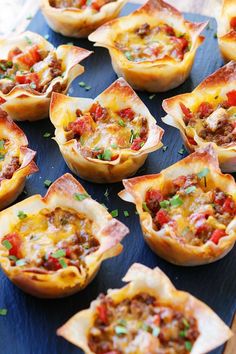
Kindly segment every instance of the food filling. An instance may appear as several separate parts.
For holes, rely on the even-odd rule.
[[[92,352],[99,354],[121,354],[125,353],[136,354],[185,354],[190,353],[194,343],[199,335],[197,320],[186,311],[184,312],[179,309],[173,307],[172,305],[163,303],[156,298],[145,293],[140,293],[131,298],[128,298],[116,304],[109,296],[100,295],[100,305],[97,306],[93,325],[88,334],[88,344]]]
[[[101,7],[111,2],[117,1],[115,0],[51,0],[49,1],[50,5],[51,6],[57,8],[68,8],[83,9],[90,8],[93,10],[98,11],[102,8]]]
[[[185,33],[179,32],[172,27],[165,23],[160,24],[157,26],[152,26],[147,23],[143,23],[142,25],[133,29],[128,31],[124,31],[118,35],[115,41],[116,47],[123,52],[123,53],[128,60],[136,62],[151,61],[167,58],[171,58],[177,61],[182,61],[185,54],[190,50],[191,44],[189,36]]]
[[[30,38],[26,37],[25,40],[28,45],[24,50],[17,47],[12,48],[8,53],[7,59],[0,59],[0,89],[3,94],[7,94],[16,86],[23,85],[36,91],[42,93],[46,91],[51,82],[54,78],[62,75],[62,63],[61,59],[58,59],[55,51],[50,51],[40,49],[38,45],[33,43]],[[61,92],[61,87],[59,83],[54,87],[54,91]]]
[[[147,119],[140,114],[138,114],[129,107],[116,111],[103,107],[97,102],[91,106],[90,111],[84,112],[78,109],[77,109],[75,113],[76,118],[65,127],[67,138],[66,140],[77,139],[81,152],[84,156],[107,161],[112,161],[118,159],[120,150],[125,149],[130,149],[134,151],[140,150],[144,145],[147,139],[148,133],[148,124]]]
[[[7,179],[11,179],[15,171],[20,168],[19,153],[18,148],[15,147],[13,143],[11,143],[9,139],[3,138],[1,138],[0,141],[0,185],[3,180]]]
[[[23,266],[29,268],[37,268],[37,272],[54,271],[71,266],[75,266],[79,269],[86,268],[85,257],[98,249],[100,243],[92,233],[92,221],[88,219],[83,215],[69,209],[63,209],[59,207],[52,211],[47,209],[42,210],[36,215],[28,215],[23,211],[18,212],[19,222],[14,227],[14,231],[4,236],[2,240],[2,245],[7,249],[9,253],[8,257],[11,262],[11,266]]]
[[[235,145],[236,141],[236,90],[233,90],[226,93],[227,99],[225,100],[219,96],[215,96],[215,103],[205,102],[201,102],[195,109],[191,109],[182,102],[180,102],[180,107],[182,111],[184,121],[187,127],[191,127],[195,129],[198,135],[204,140],[208,142],[213,142],[220,146],[230,146]],[[189,142],[193,145],[197,145],[194,138],[189,137]]]
[[[234,31],[236,31],[236,17],[232,17],[230,21],[230,29]]]
[[[185,176],[180,176],[173,180],[166,183],[165,190],[160,190],[153,188],[149,189],[146,193],[145,200],[143,204],[143,209],[151,214],[153,222],[153,226],[155,230],[162,231],[165,236],[172,237],[184,243],[195,246],[200,246],[204,244],[208,241],[218,244],[219,240],[223,237],[227,236],[226,228],[236,215],[236,204],[232,197],[218,188],[207,188],[209,169],[205,168],[197,174],[193,174]]]

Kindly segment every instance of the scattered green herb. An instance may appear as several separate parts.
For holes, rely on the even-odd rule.
[[[16,262],[16,266],[24,266],[26,264],[26,260],[24,259],[18,259]]]
[[[114,209],[116,210],[111,211],[111,213],[110,213],[112,217],[118,217],[119,213],[118,209]]]
[[[8,70],[7,69],[7,67],[2,63],[0,63],[0,68],[4,71]]]
[[[157,94],[153,94],[149,96],[149,99],[152,100],[156,95]]]
[[[45,138],[47,138],[51,136],[51,133],[47,132],[45,132],[43,136]]]
[[[16,262],[18,260],[16,256],[12,255],[9,255],[8,258],[12,261]]]
[[[4,308],[0,308],[0,316],[6,316],[7,314],[8,310]]]
[[[158,336],[160,332],[160,327],[154,327],[152,333],[152,334],[154,337],[158,337]]]
[[[132,55],[130,51],[126,51],[124,54],[127,59],[131,61],[132,61]]]
[[[183,155],[185,151],[182,147],[178,152],[178,154]]]
[[[107,188],[104,194],[104,195],[108,200],[109,196],[109,192],[108,188]]]
[[[25,214],[24,211],[19,211],[17,215],[20,220],[22,220],[26,218],[27,216],[26,212]]]
[[[5,142],[2,138],[2,140],[0,140],[0,150],[3,150],[4,148]]]
[[[179,334],[180,337],[186,337],[186,330],[182,330],[184,331],[180,331]]]
[[[85,90],[88,91],[91,89],[91,86],[87,85],[86,87],[85,85]]]
[[[65,250],[61,249],[57,250],[56,252],[52,253],[51,257],[52,256],[54,258],[60,258],[65,256],[66,254]]]
[[[178,207],[182,205],[183,204],[183,200],[178,196],[180,195],[177,195],[173,196],[170,200],[170,204],[174,207]]]
[[[97,156],[103,155],[101,156],[102,158],[101,159],[103,160],[110,161],[112,156],[112,152],[108,149],[104,150],[104,153]]]
[[[49,34],[45,34],[44,37],[47,41],[49,38]]]
[[[25,39],[28,44],[31,45],[33,44],[32,40],[27,36],[25,36]]]
[[[119,119],[118,124],[123,127],[127,126],[126,125],[125,122],[121,119]]]
[[[83,81],[79,82],[79,86],[81,87],[85,87],[86,86],[85,82],[81,82]]]
[[[150,213],[150,211],[148,207],[147,206],[146,202],[143,202],[142,205],[143,210]]]
[[[164,201],[160,201],[160,203],[159,203],[161,207],[162,208],[166,209],[167,208],[170,206],[170,201],[168,200],[162,200]]]
[[[192,343],[189,341],[185,341],[185,346],[186,350],[190,352],[192,348]]]
[[[112,145],[111,143],[111,147],[114,149],[116,149],[118,147],[117,144],[113,143]]]
[[[44,181],[44,183],[45,187],[49,187],[52,183],[52,181],[47,179]]]
[[[34,17],[32,15],[28,15],[26,18],[28,20],[30,20]]]
[[[214,38],[217,38],[217,33],[214,33]]]
[[[70,45],[74,45],[74,43],[72,42],[68,42],[65,44]]]
[[[58,260],[60,261],[59,262],[62,267],[62,268],[66,268],[67,266],[67,264],[63,258]]]
[[[129,217],[129,213],[126,209],[124,212],[124,216],[127,217]]]
[[[163,146],[162,149],[164,152],[168,149],[168,146]]]
[[[115,328],[115,333],[118,335],[127,334],[127,328],[126,328],[122,326],[117,325]]]
[[[30,86],[32,89],[36,89],[36,85],[33,81],[32,83],[31,81]]]
[[[12,244],[6,239],[2,241],[2,245],[8,250],[10,250],[12,248]]]
[[[89,195],[86,193],[76,193],[75,192],[74,197],[76,200],[81,201],[87,198],[89,198]]]
[[[188,321],[187,322],[187,318],[186,320],[184,317],[182,321],[186,329],[189,329],[190,327],[190,325]]]
[[[4,160],[5,156],[5,154],[1,154],[0,152],[0,161]]]
[[[200,179],[207,176],[207,175],[210,171],[209,168],[205,167],[207,168],[205,168],[198,173],[197,175]]]
[[[196,186],[190,186],[186,188],[185,191],[186,194],[190,194],[196,190]]]

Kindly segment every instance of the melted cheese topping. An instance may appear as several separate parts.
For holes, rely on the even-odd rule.
[[[144,61],[154,61],[158,59],[162,59],[166,57],[170,57],[178,61],[181,61],[185,52],[189,50],[189,37],[184,33],[177,33],[173,28],[168,26],[167,28],[171,28],[172,35],[168,34],[168,30],[166,31],[165,27],[166,25],[162,23],[155,27],[151,27],[146,23],[137,28],[128,31],[124,31],[117,36],[115,40],[116,47],[120,49],[124,54],[128,60],[137,62]],[[183,38],[187,41],[183,45]],[[141,30],[146,27],[147,29]],[[181,47],[184,45],[186,48]]]

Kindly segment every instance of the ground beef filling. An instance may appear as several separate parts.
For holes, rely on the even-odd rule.
[[[20,168],[20,164],[19,157],[17,156],[10,156],[9,153],[9,145],[10,143],[8,139],[0,139],[0,182],[6,179],[11,179],[15,171]]]
[[[197,320],[192,316],[172,307],[172,306],[163,304],[153,297],[145,293],[140,293],[132,298],[124,300],[117,304],[108,296],[100,295],[100,304],[96,310],[93,326],[90,330],[88,336],[88,344],[91,350],[97,354],[121,354],[125,353],[136,354],[140,353],[151,354],[186,354],[190,352],[194,343],[199,335]]]
[[[151,214],[153,221],[154,230],[163,231],[166,236],[175,238],[182,242],[195,246],[201,246],[209,240],[217,244],[222,237],[227,236],[226,228],[236,215],[236,204],[230,195],[228,195],[218,188],[209,190],[207,186],[209,169],[205,168],[197,174],[181,176],[169,182],[163,191],[152,188],[146,192],[145,202],[143,204],[143,209]]]
[[[24,51],[17,47],[11,49],[8,54],[8,58],[0,61],[0,89],[3,94],[8,94],[15,86],[23,85],[43,94],[46,91],[51,82],[54,78],[62,75],[62,63],[61,59],[58,59],[55,52],[50,52],[39,49],[38,45],[34,44],[27,37],[26,40],[32,44],[26,47]],[[56,91],[60,92],[62,89],[57,87]]]
[[[120,33],[115,40],[116,47],[122,51],[128,60],[137,62],[148,61],[153,61],[167,57],[170,57],[177,61],[182,61],[185,55],[190,49],[190,41],[189,36],[185,33],[181,33],[177,31],[172,27],[164,23],[154,27],[152,27],[147,23],[143,23],[142,25],[127,32]]]
[[[92,233],[92,221],[88,220],[85,216],[68,209],[56,208],[53,212],[46,209],[42,210],[36,215],[29,216],[22,211],[17,214],[20,220],[14,228],[14,232],[7,235],[3,238],[2,243],[9,251],[9,257],[12,266],[21,265],[30,268],[36,267],[40,270],[53,271],[72,265],[79,268],[77,269],[86,268],[85,257],[98,249],[99,245],[99,241]]]
[[[107,161],[112,161],[118,159],[120,150],[125,149],[130,149],[136,151],[140,150],[144,145],[148,137],[148,124],[147,119],[140,114],[135,113],[130,106],[119,111],[115,112],[108,108],[103,107],[97,102],[91,106],[90,111],[83,112],[79,109],[76,110],[75,115],[75,120],[69,123],[65,128],[67,140],[77,139],[81,152],[84,156]]]
[[[198,106],[197,110],[192,111],[181,102],[180,101],[180,106],[184,117],[184,121],[187,127],[193,127],[201,138],[206,141],[215,143],[219,146],[228,146],[236,144],[236,91],[230,91],[228,95],[233,94],[234,99],[223,101],[216,106],[208,102],[203,102]],[[192,138],[191,141],[192,145],[197,145]]]
[[[116,1],[117,0],[51,0],[49,1],[50,5],[51,6],[57,8],[67,8],[84,9],[89,7],[93,9],[94,10],[99,11],[101,7],[108,3]]]

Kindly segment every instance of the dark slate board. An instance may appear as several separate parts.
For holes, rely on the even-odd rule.
[[[83,291],[65,299],[55,300],[41,300],[25,294],[19,290],[0,272],[1,289],[0,294],[0,308],[8,308],[8,313],[6,317],[0,316],[0,354],[69,354],[82,353],[79,349],[64,340],[56,336],[56,329],[78,311],[88,307],[90,303],[100,292],[104,292],[109,288],[122,287],[121,279],[133,262],[140,262],[152,268],[158,266],[168,275],[178,289],[186,290],[208,304],[230,326],[236,307],[235,297],[236,291],[235,271],[236,267],[236,249],[232,250],[224,259],[210,265],[188,268],[179,267],[169,264],[154,254],[144,242],[138,220],[134,207],[130,204],[120,200],[117,194],[122,188],[121,183],[110,185],[98,185],[82,181],[83,185],[92,196],[100,202],[105,203],[110,210],[118,208],[120,212],[119,219],[130,227],[130,234],[124,241],[124,252],[119,256],[104,262],[95,280]],[[190,78],[182,85],[176,89],[163,94],[156,95],[151,101],[149,98],[150,94],[140,92],[139,95],[161,126],[165,129],[164,144],[169,146],[165,153],[161,150],[151,154],[139,174],[149,174],[158,172],[182,158],[177,151],[183,146],[178,131],[162,123],[160,117],[164,115],[161,106],[161,101],[165,98],[185,92],[189,92],[207,76],[223,64],[214,35],[216,31],[216,21],[210,17],[210,28],[205,30],[206,40],[198,51],[193,69]],[[42,138],[45,132],[53,133],[53,127],[48,119],[34,123],[23,123],[19,124],[28,137],[30,147],[37,151],[37,163],[41,171],[29,178],[26,185],[28,195],[39,193],[43,195],[47,192],[43,183],[45,179],[55,180],[68,170],[59,152],[57,144],[49,138]],[[71,96],[95,97],[117,78],[112,69],[107,49],[98,48],[94,49],[96,53],[82,63],[85,67],[85,73],[74,81],[69,92]],[[28,28],[42,35],[49,35],[49,39],[55,46],[72,41],[77,45],[93,51],[93,44],[84,39],[77,40],[61,36],[50,30],[39,11]],[[207,17],[187,14],[186,18],[193,21],[206,21]],[[81,80],[92,86],[91,90],[87,92],[77,84]],[[123,15],[129,13],[138,6],[129,4],[122,11]],[[123,215],[123,210],[128,210],[131,216],[127,219]],[[103,195],[107,187],[109,192],[109,200]],[[222,354],[222,347],[213,353]]]

